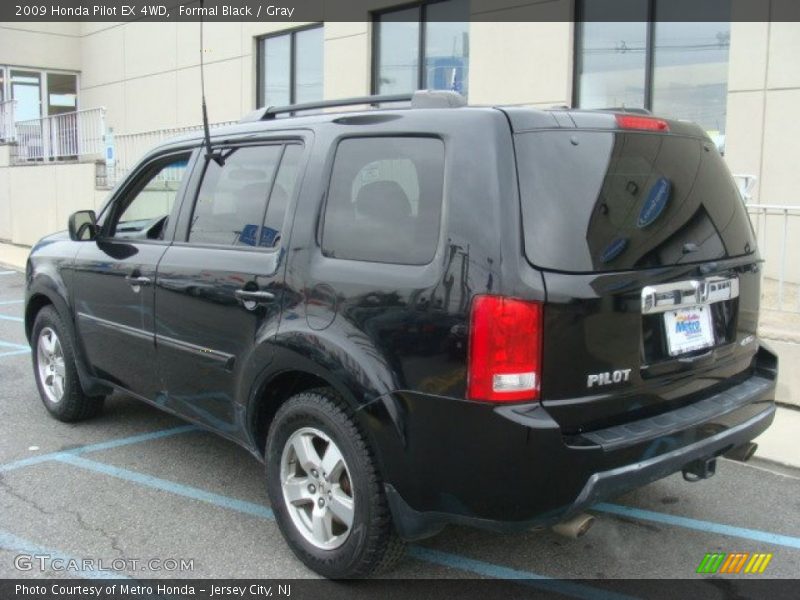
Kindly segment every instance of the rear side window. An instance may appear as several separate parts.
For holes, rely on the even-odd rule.
[[[745,208],[723,159],[707,140],[674,135],[573,130],[520,133],[516,137],[516,143],[526,254],[531,263],[543,268],[572,272],[594,272],[659,267],[746,255],[756,251],[752,231]]]
[[[323,254],[330,257],[375,262],[417,265],[430,263],[438,245],[442,203],[444,146],[441,140],[430,138],[396,137],[345,139],[338,145],[326,204],[322,237]]]
[[[286,146],[270,196],[265,219],[259,240],[262,247],[277,247],[282,237],[287,208],[290,200],[293,196],[299,177],[300,160],[303,150],[302,146],[297,144]]]
[[[222,166],[213,160],[209,160],[199,189],[189,232],[189,243],[242,246],[258,246],[261,239],[261,228],[274,178],[283,150],[282,145],[269,145],[226,149],[221,152],[224,158]]]

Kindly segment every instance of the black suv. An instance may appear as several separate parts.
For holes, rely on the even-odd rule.
[[[149,153],[111,195],[99,216],[84,210],[70,217],[69,232],[46,237],[32,250],[27,266],[26,325],[37,383],[47,410],[64,422],[97,414],[105,396],[117,389],[239,442],[266,465],[266,486],[277,521],[292,550],[307,566],[328,577],[365,576],[388,566],[401,555],[404,542],[433,535],[452,522],[506,531],[557,524],[600,501],[680,470],[689,480],[708,477],[721,454],[743,456],[773,419],[777,358],[757,340],[760,259],[745,208],[720,153],[697,125],[623,111],[539,110],[521,107],[466,107],[455,94],[420,92],[413,96],[353,98],[351,104],[381,104],[378,110],[308,113],[349,103],[342,101],[259,110],[238,124],[214,130],[208,145],[200,134],[167,143]]]

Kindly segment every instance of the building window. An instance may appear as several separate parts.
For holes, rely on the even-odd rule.
[[[703,3],[703,22],[686,22],[685,15],[697,10],[697,0],[578,0],[576,23],[576,67],[574,104],[583,108],[623,107],[648,109],[659,115],[698,122],[722,147],[724,143],[730,38],[730,0],[713,0]],[[610,11],[619,11],[631,20],[624,22],[602,22]]]
[[[21,121],[37,119],[43,116],[51,116],[67,112],[73,112],[77,110],[77,77],[76,73],[51,72],[24,68],[20,69],[13,67],[0,67],[0,101],[7,99],[15,100],[15,121]]]
[[[264,37],[258,40],[258,80],[257,103],[259,107],[270,106],[283,106],[291,104],[318,101],[323,98],[323,27],[318,25],[281,34]]]
[[[469,51],[469,0],[446,0],[439,2],[426,2],[398,9],[376,13],[374,19],[372,88],[374,93],[381,94],[407,93],[419,89],[439,89],[456,91],[466,96],[468,91]]]

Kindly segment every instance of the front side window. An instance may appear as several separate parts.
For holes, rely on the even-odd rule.
[[[374,24],[374,92],[380,94],[405,93],[420,89],[435,89],[456,91],[466,96],[469,70],[469,0],[445,0],[440,2],[422,4],[376,14]]]
[[[730,38],[730,0],[711,0],[703,5],[704,14],[714,19],[701,22],[686,22],[686,16],[696,9],[697,1],[691,0],[579,0],[577,7],[576,64],[575,104],[583,108],[644,108],[666,117],[689,120],[700,124],[721,147],[724,143]],[[630,18],[629,22],[602,22],[611,10]]]
[[[343,140],[337,148],[326,205],[322,238],[323,254],[335,258],[387,263],[421,265],[431,261],[438,245],[442,200],[444,147],[441,140],[430,138],[359,138]]]
[[[181,185],[185,177],[190,155],[188,153],[159,160],[143,173],[121,200],[120,208],[116,211],[118,216],[113,218],[109,226],[109,235],[116,238],[133,239],[163,239],[163,234],[167,219],[171,213]]]
[[[314,27],[263,38],[258,41],[258,62],[259,84],[257,102],[258,106],[283,106],[291,104],[318,101],[323,98],[323,26]]]

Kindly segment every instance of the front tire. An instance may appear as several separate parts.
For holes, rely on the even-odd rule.
[[[339,397],[331,389],[319,389],[293,396],[278,411],[269,430],[266,447],[267,491],[280,529],[291,549],[304,564],[319,574],[332,579],[366,577],[388,569],[402,557],[405,546],[395,533],[381,481],[365,439]]]
[[[53,307],[47,305],[36,316],[31,337],[33,368],[38,389],[43,403],[48,412],[62,422],[75,422],[96,416],[102,409],[104,397],[89,397],[84,394],[80,384],[75,361],[75,345],[70,333]]]

